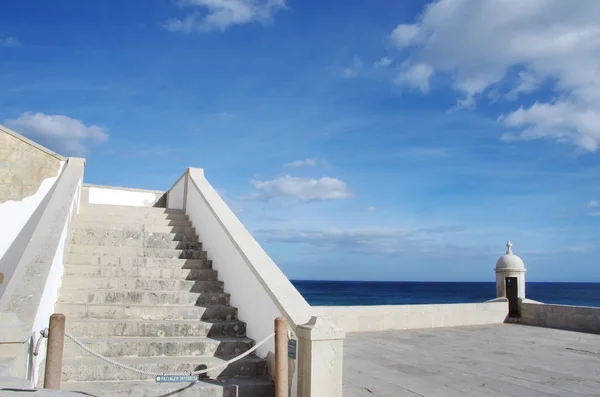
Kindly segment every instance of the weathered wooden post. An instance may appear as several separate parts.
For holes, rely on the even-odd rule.
[[[50,316],[50,318],[45,370],[44,385],[44,389],[60,389],[62,370],[63,353],[65,332],[65,325],[66,319],[64,314],[56,313]]]
[[[275,397],[289,397],[288,364],[288,357],[287,353],[288,345],[288,323],[286,319],[282,317],[277,317],[275,320]]]

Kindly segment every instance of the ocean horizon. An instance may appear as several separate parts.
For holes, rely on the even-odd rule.
[[[297,288],[310,305],[317,306],[361,306],[384,305],[437,304],[464,303],[472,303],[483,302],[495,298],[495,282],[443,282],[411,281],[336,281],[314,280],[291,280],[292,284]],[[526,282],[526,294],[527,298],[545,303],[553,304],[600,307],[600,283],[592,282]]]

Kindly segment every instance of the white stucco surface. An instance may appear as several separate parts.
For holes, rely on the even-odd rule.
[[[64,167],[64,161],[62,161],[56,177],[47,178],[42,182],[38,190],[34,195],[27,197],[20,201],[8,201],[0,204],[0,218],[2,225],[0,228],[0,258],[4,255],[45,196],[55,183]]]
[[[186,212],[195,228],[204,247],[213,263],[213,268],[218,271],[219,279],[224,281],[226,292],[231,293],[231,305],[238,308],[240,320],[247,322],[247,336],[259,341],[274,331],[274,319],[280,316],[287,317],[292,329],[297,325],[308,322],[311,316],[311,310],[309,305],[272,260],[246,229],[204,176],[203,169],[192,169],[188,170],[190,179],[188,183]],[[272,340],[257,350],[257,354],[264,357],[275,351]],[[292,396],[296,395],[297,376],[294,361],[291,370],[295,372],[292,382]]]
[[[44,287],[42,297],[33,324],[32,332],[37,338],[41,330],[49,326],[49,318],[55,311],[55,305],[58,300],[59,290],[61,286],[64,272],[64,260],[69,228],[71,226],[73,217],[78,213],[82,181],[80,180],[75,196],[72,199],[68,218],[65,222],[58,246],[53,259],[49,274]],[[46,352],[45,348],[41,348],[37,357],[31,356],[34,361],[31,363],[35,369],[32,374],[32,385],[37,384],[40,371],[44,369],[40,366],[45,358]]]
[[[157,199],[157,193],[131,190],[121,190],[113,188],[105,188],[90,186],[89,189],[89,197],[88,202],[91,204],[97,204],[120,205],[126,206],[149,207],[155,203]]]
[[[185,175],[178,180],[172,188],[168,191],[167,196],[167,204],[168,208],[179,209],[184,209],[184,202],[185,180]]]
[[[476,325],[503,323],[508,313],[508,305],[506,301],[497,302],[454,304],[406,305],[372,306],[312,306],[314,316],[328,316],[340,327],[346,332],[359,332],[414,329]]]

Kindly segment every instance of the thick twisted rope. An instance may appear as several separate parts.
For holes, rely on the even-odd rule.
[[[150,376],[195,376],[204,374],[210,371],[225,367],[249,355],[272,338],[276,333],[272,333],[265,338],[250,349],[243,353],[231,359],[213,367],[191,372],[167,373],[157,373],[136,368],[120,363],[99,353],[94,351],[88,347],[82,342],[66,331],[65,335],[85,351],[100,359],[118,367],[127,370],[140,374]]]

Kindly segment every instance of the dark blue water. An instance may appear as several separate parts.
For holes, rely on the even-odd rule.
[[[392,305],[417,304],[465,303],[480,302],[495,298],[495,282],[359,282],[337,281],[291,281],[294,285],[311,305],[320,306]],[[600,307],[600,283],[545,283],[527,282],[526,287],[527,298],[545,303]]]

